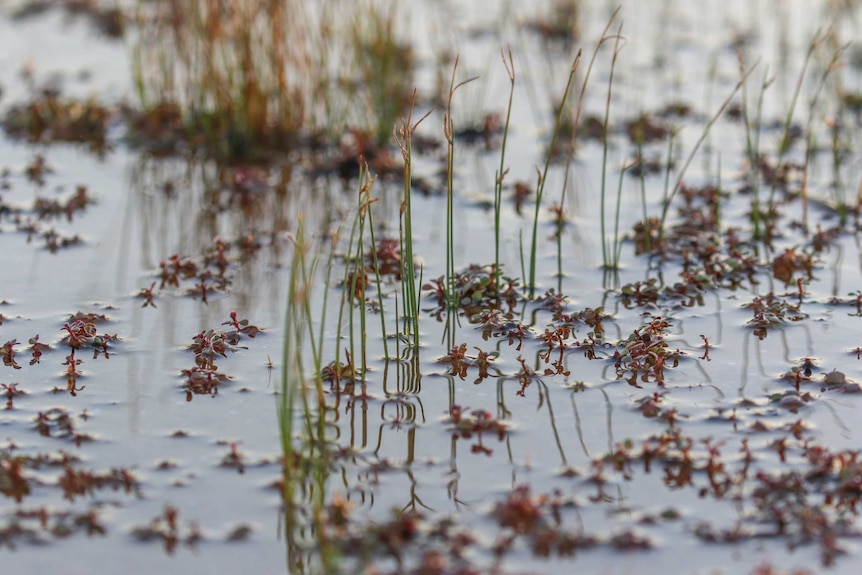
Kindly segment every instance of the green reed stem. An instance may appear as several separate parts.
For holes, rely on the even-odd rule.
[[[645,162],[643,152],[643,138],[637,139],[638,155],[640,162],[640,169],[639,178],[641,198],[642,208],[642,218],[645,234],[645,249],[646,253],[652,253],[652,236],[650,227],[647,207],[646,188],[645,182],[646,176]],[[620,258],[617,255],[617,260]]]
[[[376,181],[376,176],[372,178],[368,179],[368,168],[366,164],[365,168],[366,182],[361,188],[365,195],[365,204],[368,214],[368,218],[370,235],[372,246],[371,250],[375,279],[381,328],[381,332],[385,357],[389,358],[388,345],[388,338],[385,320],[385,313],[383,301],[383,294],[377,250],[377,244],[374,232],[373,214],[372,205],[378,198],[372,199],[370,195],[371,189]]]
[[[353,330],[353,295],[355,292],[355,278],[351,279],[350,268],[353,247],[358,226],[358,214],[354,218],[348,245],[345,267],[341,283],[342,289],[342,297],[340,303],[336,332],[336,351],[335,356],[336,378],[336,384],[340,375],[340,356],[342,347],[341,343],[344,326],[344,311],[346,306],[350,306],[350,316],[349,320],[350,334],[350,356],[349,360],[351,368],[355,371],[355,356]]]
[[[299,289],[298,270],[297,266],[291,266],[284,323],[284,342],[282,350],[281,371],[281,392],[278,396],[277,414],[283,457],[283,496],[285,503],[285,527],[288,544],[288,553],[298,552],[299,546],[291,544],[294,535],[298,530],[299,513],[295,512],[297,492],[300,488],[298,476],[294,469],[295,453],[293,434],[297,394],[303,385],[301,339],[297,340],[295,330],[296,300]]]
[[[708,122],[683,165],[678,175],[672,190],[668,190],[667,183],[669,182],[670,162],[668,164],[668,170],[666,179],[665,196],[659,226],[659,247],[663,244],[666,220],[670,205],[682,185],[685,174],[700,147],[706,139],[712,127],[722,115],[732,100],[746,82],[752,72],[757,67],[756,63],[743,74],[741,78],[713,116]],[[673,129],[670,136],[671,141],[675,135]]]
[[[557,257],[557,293],[562,293],[562,281],[564,274],[563,267],[562,239],[565,222],[561,211],[557,221],[556,239]]]
[[[501,269],[500,258],[500,232],[503,182],[508,170],[505,165],[505,156],[512,108],[515,83],[515,68],[511,48],[508,48],[508,62],[504,51],[500,49],[503,63],[510,81],[510,92],[508,101],[506,118],[504,126],[500,158],[500,165],[495,175],[494,206],[495,255],[494,288],[494,293],[498,293],[498,283]]]
[[[297,238],[301,238],[302,243],[298,245],[303,249],[296,255],[299,259],[299,268],[302,284],[309,287],[313,282],[317,264],[317,257],[314,258],[309,269],[306,260],[306,254],[308,247],[305,242],[304,229],[301,227],[298,231]],[[312,315],[311,310],[311,297],[303,297],[301,300],[303,313],[308,320],[306,324],[308,330],[309,344],[311,348],[313,364],[319,368],[321,363],[321,352],[318,348],[318,343],[322,344],[322,340],[319,342],[315,341],[311,319]]]
[[[715,229],[716,237],[720,239],[721,233],[721,224],[722,220],[721,209],[722,183],[722,162],[721,155],[719,152],[717,166],[717,175],[716,190],[717,196],[715,204]]]
[[[673,125],[669,131],[668,129],[668,140],[667,155],[665,167],[665,172],[664,185],[662,197],[662,205],[667,206],[670,201],[671,190],[670,189],[670,181],[673,165],[674,142],[676,135],[676,129]],[[658,248],[661,249],[661,239],[662,241],[661,229],[659,229],[658,238]]]
[[[327,260],[327,267],[325,280],[323,284],[324,287],[319,329],[318,335],[319,353],[315,367],[315,373],[319,376],[321,373],[325,330],[330,290],[329,289],[334,261],[339,239],[344,225],[343,221],[336,232],[332,234],[329,253]],[[336,341],[336,353],[339,346],[338,341]]]
[[[814,147],[813,136],[813,122],[819,98],[830,74],[837,68],[841,57],[848,46],[844,45],[835,50],[829,62],[822,72],[809,104],[809,109],[806,127],[806,148],[803,172],[802,198],[803,202],[803,229],[808,230],[808,191],[807,187],[809,164]],[[845,226],[847,222],[847,203],[842,191],[843,187],[841,183],[841,167],[842,163],[840,144],[840,129],[835,123],[832,127],[832,140],[831,144],[833,177],[833,188],[834,192],[833,199],[834,207],[838,213],[840,225]]]
[[[602,171],[600,198],[601,227],[603,262],[603,267],[607,269],[614,269],[618,268],[618,263],[611,254],[608,243],[605,225],[607,163],[609,143],[609,135],[608,131],[615,67],[620,51],[622,24],[619,24],[617,31],[611,63],[603,124],[603,138]],[[618,197],[616,213],[617,221],[619,217],[620,206]],[[614,247],[617,241],[615,237]],[[620,187],[622,183],[621,178]]]
[[[285,341],[282,350],[281,389],[277,411],[283,454],[283,465],[286,537],[288,541],[289,554],[301,554],[301,546],[296,544],[296,536],[303,527],[301,517],[304,513],[300,508],[299,498],[310,479],[314,485],[311,506],[311,516],[316,527],[317,547],[326,572],[333,572],[336,566],[337,554],[324,529],[326,484],[328,477],[328,460],[325,443],[325,408],[322,382],[318,371],[315,378],[316,400],[315,405],[308,401],[303,360],[305,338],[315,339],[311,328],[310,302],[317,259],[316,255],[309,264],[307,257],[310,248],[305,239],[303,219],[300,215],[297,233],[293,239],[294,254],[289,281],[284,330]],[[297,399],[301,399],[304,425],[302,442],[298,450],[293,440]]]
[[[581,53],[579,50],[572,64],[563,95],[561,99],[549,147],[543,172],[538,176],[532,234],[530,261],[529,290],[529,297],[533,299],[535,291],[536,260],[539,214],[547,175],[556,145],[556,141],[560,131],[566,103],[576,73],[581,59]]]
[[[404,306],[408,311],[404,315],[404,321],[403,330],[408,334],[416,335],[416,317],[412,312],[416,297],[416,287],[413,276],[408,275],[414,272],[412,241],[412,223],[409,214],[411,210],[411,197],[409,176],[406,176],[404,185],[405,191],[399,222],[399,238],[401,258],[401,273],[402,277],[401,288]],[[399,338],[402,331],[399,321],[397,331]],[[405,173],[410,171],[405,163]],[[396,318],[400,317],[396,312]]]
[[[367,370],[367,340],[366,307],[367,277],[365,259],[364,238],[365,224],[369,212],[368,205],[364,200],[363,192],[368,175],[367,169],[360,168],[359,182],[360,190],[358,197],[357,215],[359,223],[359,231],[356,251],[353,257],[353,274],[351,278],[350,295],[352,303],[354,297],[359,296],[360,347],[361,361],[361,379],[364,383]],[[353,340],[353,313],[351,313],[351,343]],[[356,362],[356,357],[352,350],[353,361]]]
[[[785,156],[789,149],[792,142],[791,131],[793,117],[809,63],[816,49],[828,36],[828,32],[821,36],[819,29],[811,41],[792,95],[791,102],[784,120],[782,139],[779,146],[778,157],[776,161],[775,172],[779,173],[783,167]],[[768,213],[772,213],[774,206],[774,198],[777,187],[777,178],[773,178],[767,205]]]
[[[446,280],[447,302],[447,317],[446,332],[449,349],[455,344],[456,328],[458,321],[458,298],[455,287],[456,278],[455,274],[454,211],[454,164],[455,150],[454,123],[451,116],[453,98],[457,90],[464,85],[477,79],[477,77],[473,77],[455,84],[455,79],[460,58],[456,56],[453,67],[447,104],[447,109],[444,115],[444,135],[447,142],[447,189],[446,246]]]
[[[743,89],[743,101],[742,108],[744,121],[746,129],[746,150],[750,167],[750,184],[752,188],[752,218],[754,229],[753,237],[760,240],[762,236],[761,224],[760,181],[760,169],[761,165],[760,152],[760,138],[762,126],[762,114],[765,91],[774,80],[768,78],[768,67],[765,71],[758,98],[753,129],[754,137],[751,136],[752,129],[749,119],[745,85]],[[740,58],[740,73],[743,73],[743,64]]]
[[[619,226],[621,207],[621,200],[624,176],[625,174],[625,167],[624,165],[620,171],[617,191],[614,230],[614,235],[612,256],[611,267],[614,269],[619,269],[619,263],[621,255],[622,243],[620,240]]]
[[[400,210],[401,220],[399,227],[399,235],[401,247],[402,293],[406,324],[413,339],[413,349],[418,350],[420,345],[419,338],[419,301],[416,280],[415,260],[413,246],[412,217],[412,138],[415,131],[422,121],[430,115],[431,110],[413,124],[413,114],[415,107],[415,90],[413,98],[407,117],[394,130],[394,138],[401,151],[404,164],[403,173],[403,197]]]
[[[523,229],[519,229],[519,254],[521,273],[521,277],[526,279],[525,257],[524,246]],[[862,198],[862,192],[860,192],[860,198]],[[862,186],[862,184],[859,185]],[[862,200],[859,201],[862,202]]]
[[[586,91],[599,50],[606,40],[610,40],[612,36],[608,36],[608,32],[621,8],[617,7],[612,14],[599,39],[596,44],[582,83],[571,131],[567,154],[565,169],[563,173],[563,184],[561,190],[561,195],[559,204],[562,211],[565,206],[566,191],[568,187],[569,178],[574,160],[576,145],[576,140],[586,94]],[[580,58],[581,53],[580,49],[576,57]]]

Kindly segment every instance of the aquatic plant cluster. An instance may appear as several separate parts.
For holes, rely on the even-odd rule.
[[[87,274],[74,312],[35,311],[61,290],[38,278],[0,307],[0,397],[7,440],[0,448],[0,552],[21,552],[68,537],[87,547],[100,539],[185,560],[183,550],[224,558],[235,543],[278,548],[278,565],[260,562],[261,572],[435,574],[600,571],[655,557],[657,570],[684,573],[691,553],[757,575],[849,569],[859,536],[862,469],[856,424],[862,344],[854,339],[862,309],[858,256],[862,195],[857,190],[862,67],[850,24],[861,8],[857,2],[811,2],[806,11],[833,25],[790,40],[785,21],[776,34],[785,58],[775,71],[758,58],[756,32],[737,32],[712,50],[657,40],[649,66],[636,53],[638,6],[612,9],[576,0],[549,0],[533,11],[498,7],[459,43],[440,31],[417,36],[413,16],[424,8],[385,0],[352,2],[162,0],[122,6],[97,2],[25,3],[8,17],[27,23],[59,13],[124,41],[135,102],[77,96],[24,70],[25,101],[4,105],[1,127],[27,160],[0,173],[0,237],[11,261],[48,256],[83,271],[138,232],[137,258],[124,257],[105,303],[93,303]],[[119,149],[134,157],[123,224],[103,228],[114,191],[69,180],[67,149],[110,163]],[[134,460],[124,444],[158,444],[156,463]],[[447,30],[467,3],[450,2],[437,24]],[[239,514],[268,508],[272,517],[219,514],[221,504]],[[651,74],[662,87],[657,97],[639,88]],[[661,26],[681,22],[667,1]],[[210,461],[202,468],[177,459],[179,453]],[[150,428],[139,423],[146,410],[161,412]],[[467,51],[491,54],[480,65]]]
[[[195,355],[195,367],[181,371],[185,379],[186,400],[191,401],[194,395],[205,394],[214,395],[218,393],[219,386],[229,381],[229,376],[223,372],[219,372],[215,362],[220,357],[227,357],[227,352],[233,353],[241,349],[248,349],[238,345],[243,338],[253,338],[261,331],[257,326],[251,325],[247,319],[237,320],[237,311],[231,311],[230,320],[221,324],[230,326],[227,331],[218,331],[211,329],[201,332],[194,337],[189,348]]]

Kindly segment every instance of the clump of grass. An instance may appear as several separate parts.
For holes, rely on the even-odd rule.
[[[367,371],[367,340],[368,334],[366,308],[369,300],[366,288],[370,285],[369,271],[374,271],[384,352],[388,358],[388,348],[380,278],[380,269],[376,251],[372,249],[373,270],[369,270],[365,260],[365,230],[367,221],[370,231],[372,246],[375,245],[371,205],[377,200],[369,195],[376,179],[371,177],[367,165],[361,165],[360,169],[358,202],[357,211],[351,236],[343,283],[344,289],[339,316],[338,340],[341,335],[344,308],[349,306],[349,336],[351,357],[356,361],[354,311],[358,307],[359,317],[360,346],[359,353],[360,365],[354,368],[354,375],[358,373],[363,382]],[[336,366],[339,361],[339,349],[336,353]]]
[[[413,88],[413,69],[415,57],[411,45],[398,39],[396,27],[398,17],[399,4],[391,1],[387,6],[357,11],[352,31],[356,68],[359,72],[358,87],[364,87],[363,99],[364,105],[359,112],[371,118],[371,125],[367,126],[378,146],[383,146],[390,141],[393,126],[404,110],[411,102],[410,98]]]
[[[419,300],[416,280],[415,257],[414,259],[412,218],[413,214],[412,199],[412,154],[414,133],[423,120],[430,115],[431,110],[414,123],[413,119],[414,105],[411,104],[408,114],[394,130],[394,138],[401,152],[404,165],[403,170],[403,194],[400,210],[399,233],[402,274],[403,330],[399,332],[399,341],[402,334],[412,341],[413,350],[419,350]],[[421,276],[418,283],[421,285]]]
[[[292,566],[302,563],[303,545],[299,539],[309,529],[318,550],[323,572],[335,572],[338,560],[337,550],[326,534],[326,487],[330,457],[326,437],[326,408],[321,368],[322,338],[315,338],[311,308],[318,257],[310,255],[312,247],[305,237],[303,220],[300,216],[298,229],[293,239],[293,261],[289,278],[282,355],[281,385],[277,409],[283,456],[283,478],[281,484],[285,507],[285,534],[288,544],[288,560]],[[313,385],[308,385],[305,363],[307,356],[306,346],[310,346],[312,359],[315,367]],[[322,317],[325,322],[326,299],[324,299]],[[302,499],[305,494],[311,500],[307,506]]]
[[[236,2],[177,0],[155,3],[140,1],[137,10],[137,34],[130,40],[134,80],[139,106],[137,117],[132,123],[132,139],[143,140],[155,136],[157,140],[175,139],[175,148],[196,147],[214,156],[230,159],[260,159],[303,144],[325,141],[336,145],[348,125],[373,136],[379,146],[387,139],[393,123],[408,102],[412,78],[413,57],[411,47],[396,39],[397,4],[363,0],[344,6],[330,0],[317,4],[263,0]],[[149,115],[160,117],[170,110],[172,119],[166,132],[134,130],[137,126],[158,127],[159,122],[148,121]]]
[[[36,143],[85,143],[95,152],[102,155],[107,149],[107,127],[114,114],[109,108],[101,104],[94,98],[83,100],[62,97],[57,91],[46,90],[28,102],[10,107],[2,121],[2,125],[7,134],[14,138],[23,138]]]
[[[313,64],[307,53],[308,32],[302,30],[310,24],[308,15],[296,4],[261,0],[225,5],[214,0],[199,2],[187,0],[174,0],[155,4],[139,2],[137,17],[139,32],[132,50],[134,81],[143,115],[171,104],[182,110],[182,121],[187,134],[203,133],[205,143],[215,154],[225,156],[247,156],[253,146],[276,146],[297,135],[306,115],[299,78]],[[294,42],[288,42],[288,34],[297,32]]]

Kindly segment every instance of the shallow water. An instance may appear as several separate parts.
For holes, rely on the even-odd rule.
[[[423,313],[420,380],[408,364],[384,363],[380,337],[369,338],[368,399],[329,392],[328,435],[347,454],[335,460],[326,480],[327,497],[346,497],[358,525],[387,520],[392,509],[421,511],[430,522],[451,516],[478,538],[466,556],[481,572],[493,563],[491,547],[503,533],[492,510],[520,486],[570,499],[561,514],[562,529],[596,537],[604,544],[571,557],[538,558],[524,540],[512,542],[502,572],[643,572],[695,573],[750,572],[766,561],[778,568],[822,569],[818,538],[787,551],[793,536],[747,537],[736,543],[705,543],[695,535],[705,521],[714,529],[768,529],[753,513],[754,478],[734,497],[713,497],[704,470],[707,438],[721,450],[728,469],[740,468],[743,438],[753,454],[751,478],[810,468],[803,456],[805,441],[835,451],[859,448],[858,395],[822,383],[833,368],[860,382],[855,291],[861,289],[858,233],[853,217],[833,244],[819,253],[800,304],[796,287],[771,276],[768,261],[811,240],[789,224],[803,216],[799,198],[783,203],[773,253],[756,244],[757,283],[744,279],[737,289],[707,289],[694,298],[662,298],[655,304],[627,307],[620,286],[657,277],[668,286],[680,281],[681,259],[635,256],[633,241],[623,243],[619,274],[602,271],[601,201],[602,145],[586,139],[579,146],[566,195],[567,224],[558,245],[549,206],[561,198],[563,164],[550,168],[539,228],[537,295],[552,289],[567,296],[566,313],[604,306],[606,335],[594,361],[571,345],[562,362],[569,375],[539,375],[519,394],[519,357],[540,374],[546,367],[540,335],[553,318],[536,303],[519,302],[512,313],[532,331],[521,340],[490,336],[463,318],[455,338],[469,349],[500,350],[489,378],[475,385],[475,367],[463,379],[449,373],[443,323]],[[18,339],[20,370],[2,367],[0,382],[24,390],[0,416],[0,463],[8,467],[14,456],[69,453],[81,459],[73,467],[99,474],[125,468],[137,479],[137,492],[107,485],[80,496],[64,492],[60,465],[27,468],[29,495],[2,499],[0,527],[8,537],[22,509],[96,514],[105,534],[54,536],[27,518],[39,541],[9,537],[15,548],[0,547],[7,573],[178,572],[191,570],[293,572],[307,552],[312,574],[314,538],[308,529],[289,535],[311,546],[298,554],[285,543],[282,497],[273,484],[282,478],[276,392],[280,387],[285,302],[298,214],[325,247],[327,233],[355,207],[356,182],[308,175],[308,166],[259,173],[220,167],[210,160],[155,159],[125,146],[119,124],[109,135],[115,149],[102,158],[71,144],[35,145],[0,137],[0,159],[10,173],[2,202],[28,211],[36,196],[64,200],[84,184],[95,200],[69,222],[64,216],[42,224],[84,241],[53,253],[19,230],[9,214],[0,219],[3,273],[0,342]],[[614,126],[681,100],[692,107],[673,146],[679,170],[709,120],[740,79],[733,39],[747,38],[750,63],[760,59],[747,88],[752,107],[765,71],[776,78],[764,96],[762,150],[774,155],[809,42],[836,17],[825,2],[763,2],[636,2],[619,12],[626,40],[615,72],[611,122]],[[483,76],[457,93],[453,117],[457,127],[504,108],[509,86],[497,51],[510,43],[518,75],[507,159],[507,183],[535,181],[576,46],[584,47],[584,67],[614,7],[608,2],[583,2],[581,37],[574,45],[546,44],[524,24],[530,14],[515,14],[504,24],[498,2],[427,2],[411,6],[411,26],[448,30],[462,59],[457,77]],[[107,103],[132,97],[127,51],[121,43],[95,38],[85,23],[53,13],[27,20],[0,19],[4,108],[27,97],[18,69],[30,64],[39,80],[61,71],[64,94],[96,94]],[[456,269],[493,262],[493,212],[488,209],[500,152],[457,142],[455,217]],[[720,204],[723,229],[750,230],[750,195],[743,194],[745,130],[740,121],[720,119],[684,180],[697,187],[719,181],[728,195]],[[232,250],[228,289],[210,293],[206,303],[185,293],[194,282],[160,290],[151,308],[135,293],[159,280],[159,263],[175,254],[196,259],[220,238],[230,242],[252,232],[263,246],[251,257]],[[629,439],[637,446],[668,429],[668,408],[698,456],[694,485],[676,485],[659,463],[632,462],[630,477],[605,461],[601,491],[594,480],[598,461]],[[221,327],[233,310],[265,330],[217,363],[230,378],[213,394],[187,396],[182,371],[195,366],[189,346],[198,332]],[[665,368],[663,387],[653,379],[635,388],[618,377],[612,359],[624,339],[657,316],[668,319],[665,342],[682,353],[678,366]],[[445,273],[445,195],[414,196],[415,248],[426,281]],[[118,335],[106,359],[83,351],[76,393],[67,391],[63,324],[77,311],[107,315],[97,332]],[[825,149],[812,158],[809,182],[812,198],[830,202],[833,174],[824,119],[836,113],[827,88],[812,124]],[[501,216],[503,262],[507,273],[521,276],[520,235],[528,249],[533,210],[529,199],[521,216],[507,200]],[[456,439],[447,417],[453,404],[486,411],[512,425],[501,441],[494,433]],[[167,504],[178,509],[180,540],[199,529],[202,541],[167,552],[161,541],[139,541],[132,533],[162,515]],[[620,129],[609,142],[606,236],[612,239],[619,166],[637,151]],[[397,234],[401,182],[381,179],[374,186],[376,223],[391,236]],[[747,304],[771,292],[799,309],[758,337]],[[584,114],[602,116],[607,94],[611,50],[603,50],[590,79]],[[625,175],[618,229],[621,238],[643,217],[639,178]],[[804,127],[819,76],[830,54],[826,48],[813,59],[792,121]],[[850,204],[859,180],[858,145],[849,127],[840,178]],[[806,359],[812,358],[812,376],[800,388],[811,393],[799,407],[774,396],[795,390],[783,375]],[[854,573],[859,522],[854,514],[838,542],[850,555],[837,557],[831,571]],[[37,433],[38,414],[72,416],[80,445],[52,425],[50,437]],[[425,91],[433,87],[432,41],[417,33],[421,58],[417,81]],[[417,157],[414,173],[442,187],[440,152]],[[662,173],[644,178],[648,215],[661,213],[664,178]],[[833,209],[812,201],[808,219],[826,230],[838,223]],[[834,23],[838,39],[853,39],[860,10],[854,7]],[[28,180],[25,171],[39,153],[51,168],[41,187]],[[653,549],[614,548],[613,536],[630,532],[646,539]],[[36,335],[54,348],[31,366],[27,340]],[[859,85],[858,70],[848,65],[837,71],[847,91]],[[441,111],[426,119],[419,133],[441,137]],[[327,364],[338,343],[332,308],[326,334]],[[644,417],[643,402],[658,393],[661,417]],[[666,158],[667,139],[645,146],[646,157]],[[245,176],[261,179],[238,194],[230,193],[230,182]],[[575,321],[573,338],[583,342],[592,328]],[[786,161],[803,163],[804,146],[789,150]],[[671,225],[682,221],[679,196],[670,210]],[[790,445],[787,463],[779,461],[775,441]],[[388,329],[393,329],[394,296],[386,298]],[[252,529],[243,541],[227,541],[243,525]],[[230,464],[232,448],[242,453],[242,467]],[[433,310],[436,301],[426,293],[421,308]],[[814,489],[809,500],[818,507],[823,494]],[[343,292],[332,280],[331,302]],[[336,260],[334,278],[343,273],[343,260]]]

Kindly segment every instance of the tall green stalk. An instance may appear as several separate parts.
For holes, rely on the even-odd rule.
[[[829,32],[821,36],[818,30],[810,44],[792,95],[791,102],[786,114],[783,126],[783,133],[778,152],[775,168],[775,172],[779,173],[783,167],[786,154],[792,141],[791,132],[792,122],[796,106],[801,90],[809,63],[816,49],[827,37]],[[772,213],[774,206],[774,199],[777,188],[777,178],[774,178],[771,185],[767,208],[769,213]],[[770,239],[771,235],[767,229],[767,241]]]
[[[622,190],[625,171],[625,166],[623,166],[620,171],[616,199],[616,205],[614,225],[613,240],[611,251],[611,268],[616,270],[619,269],[619,263],[621,255],[622,243],[620,239],[619,227],[620,219]]]
[[[642,218],[645,234],[645,249],[646,253],[652,253],[652,240],[647,207],[646,188],[646,173],[643,146],[643,138],[638,138],[637,142],[638,150],[638,156],[640,163],[639,179],[642,211]]]
[[[609,247],[605,227],[606,191],[607,165],[609,138],[608,132],[614,74],[616,64],[620,51],[622,24],[620,24],[616,33],[609,77],[604,119],[603,124],[603,137],[602,172],[600,198],[601,228],[603,263],[604,269],[618,269],[618,261],[616,257],[616,237],[613,248]],[[616,212],[617,228],[620,208],[620,196],[618,193]],[[620,193],[622,184],[622,174],[620,180]],[[616,236],[618,229],[614,229]]]
[[[668,168],[662,212],[659,225],[658,238],[658,245],[662,246],[664,237],[666,219],[671,204],[675,196],[683,184],[685,173],[696,155],[700,147],[706,139],[714,125],[722,115],[733,99],[747,81],[757,64],[755,64],[744,73],[741,78],[710,120],[709,120],[699,138],[695,144],[677,176],[675,183],[672,189],[668,188],[670,169],[670,162]],[[672,146],[672,141],[675,134],[671,131],[669,146]]]
[[[802,188],[803,210],[803,225],[807,231],[808,225],[808,192],[807,187],[809,163],[814,150],[813,133],[813,122],[820,94],[825,86],[829,76],[836,68],[842,55],[846,49],[847,45],[836,48],[829,62],[823,70],[810,101],[806,129],[806,143],[805,160],[803,168],[803,183]],[[832,142],[831,149],[832,153],[833,183],[834,194],[833,199],[834,207],[838,213],[841,226],[845,226],[847,222],[847,203],[842,191],[843,187],[841,180],[841,166],[840,131],[836,124],[832,129]]]
[[[310,249],[304,234],[304,222],[300,215],[297,233],[293,239],[294,251],[289,280],[284,329],[285,340],[282,351],[282,378],[277,411],[283,456],[283,495],[285,503],[285,526],[288,549],[289,569],[303,562],[302,558],[294,560],[290,556],[302,554],[305,547],[296,540],[306,528],[309,519],[324,572],[336,572],[338,559],[337,550],[328,536],[325,514],[325,498],[329,464],[326,447],[326,424],[323,386],[319,370],[315,375],[313,388],[315,401],[309,401],[304,364],[306,337],[310,340],[313,349],[320,349],[320,341],[315,346],[310,303],[314,280],[317,258],[307,259]],[[299,444],[294,439],[298,401],[301,405],[302,422]],[[306,512],[300,499],[302,493],[311,491],[310,509]],[[309,491],[306,486],[309,482],[313,486]]]
[[[376,177],[369,177],[368,167],[366,163],[364,167],[365,179],[363,184],[362,174],[360,177],[360,191],[366,196],[363,205],[367,210],[370,236],[372,245],[371,253],[375,277],[375,285],[377,293],[378,304],[381,327],[381,334],[383,342],[384,356],[389,359],[388,342],[388,338],[385,319],[385,311],[383,301],[383,294],[377,250],[377,244],[374,231],[374,226],[372,204],[377,201],[377,198],[371,198],[370,193],[371,189],[376,181]]]
[[[453,67],[447,103],[447,109],[444,115],[444,135],[447,142],[447,204],[446,227],[446,280],[447,302],[447,313],[446,336],[449,349],[455,344],[456,328],[458,321],[458,298],[455,287],[456,278],[455,273],[454,212],[454,166],[455,150],[454,123],[451,116],[453,98],[457,90],[478,77],[473,77],[455,84],[455,79],[460,58],[456,57]]]
[[[359,231],[355,254],[353,256],[353,273],[351,277],[350,295],[351,303],[355,296],[359,295],[360,344],[361,364],[361,379],[364,383],[367,372],[367,312],[366,308],[367,278],[367,269],[365,261],[364,235],[366,222],[370,216],[370,189],[373,182],[369,177],[367,166],[360,165],[358,202],[357,215]],[[376,256],[376,250],[372,240],[372,253]],[[351,332],[353,328],[352,321],[353,315],[351,312]],[[378,277],[377,275],[379,296],[379,274]]]
[[[420,346],[419,337],[419,301],[416,280],[415,259],[413,247],[412,214],[412,140],[415,130],[432,111],[427,112],[424,116],[414,123],[413,118],[415,95],[414,91],[413,102],[407,116],[394,131],[394,138],[401,151],[404,164],[403,173],[403,197],[400,210],[401,222],[399,228],[400,249],[401,256],[402,294],[406,335],[412,338],[412,346],[414,350],[418,350]]]
[[[581,55],[580,50],[576,56],[571,67],[563,95],[561,99],[551,140],[547,153],[544,169],[538,176],[532,234],[529,279],[529,297],[533,299],[535,292],[535,286],[538,220],[545,183],[550,164],[556,147],[556,143],[563,121],[563,116],[565,112],[565,105],[576,73],[580,63]]]
[[[586,91],[599,50],[604,43],[612,38],[608,33],[621,7],[617,7],[611,15],[596,44],[582,83],[575,112],[575,117],[572,123],[571,131],[567,154],[565,169],[563,175],[563,184],[561,188],[561,195],[559,204],[561,211],[565,208],[565,201],[569,178],[574,161],[577,135],[586,95]],[[579,51],[578,56],[582,53]]]
[[[343,290],[339,308],[336,331],[336,350],[335,355],[336,377],[337,383],[341,372],[340,365],[341,343],[344,326],[345,307],[349,307],[351,313],[348,319],[350,356],[348,360],[351,370],[351,376],[355,376],[355,344],[353,326],[353,295],[356,289],[355,274],[351,274],[351,258],[359,221],[357,212],[352,225],[348,245],[348,255],[341,283]]]
[[[768,67],[765,71],[758,98],[753,127],[749,118],[745,85],[743,88],[742,106],[743,118],[746,130],[746,153],[748,158],[750,173],[750,185],[752,189],[752,222],[754,227],[753,238],[758,239],[762,238],[761,221],[760,184],[760,135],[762,127],[762,111],[765,92],[773,80],[768,78]],[[744,71],[742,57],[739,61],[740,73]]]
[[[505,165],[505,155],[511,115],[515,83],[515,68],[511,49],[509,48],[507,61],[506,53],[501,49],[503,63],[510,81],[510,91],[501,147],[500,165],[495,175],[494,210],[495,252],[494,293],[498,293],[498,283],[501,272],[500,255],[500,232],[503,182],[508,170]]]

